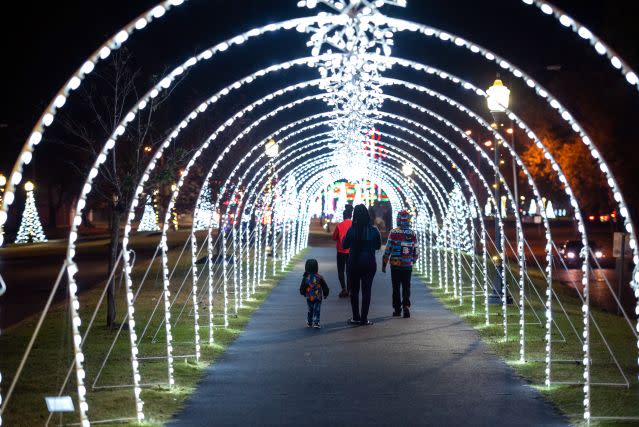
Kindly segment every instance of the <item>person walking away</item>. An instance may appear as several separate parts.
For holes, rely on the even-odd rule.
[[[381,237],[378,229],[372,225],[370,215],[365,205],[361,204],[354,207],[352,227],[347,231],[342,244],[345,249],[350,249],[347,265],[347,270],[352,312],[352,318],[348,321],[351,324],[372,325],[368,318],[371,296],[372,283],[375,275],[377,266],[375,256],[375,251],[381,248]],[[360,288],[362,296],[360,313],[359,298]]]
[[[342,242],[347,232],[352,226],[352,219],[353,205],[346,205],[343,214],[343,221],[338,224],[333,232],[332,239],[336,241],[337,257],[337,267],[338,277],[341,287],[341,291],[339,295],[340,298],[345,298],[349,296],[349,294],[345,272],[346,265],[349,255],[349,250],[342,247]]]
[[[308,308],[307,321],[306,326],[320,329],[320,319],[321,305],[324,298],[328,297],[329,293],[329,289],[323,277],[318,272],[318,262],[314,259],[308,259],[305,264],[305,272],[302,279],[300,287],[300,294],[306,297]]]
[[[417,236],[415,231],[411,227],[411,215],[407,210],[401,210],[397,216],[397,223],[398,227],[390,231],[385,248],[382,264],[382,272],[386,273],[386,266],[390,261],[392,288],[393,286],[392,299],[392,304],[394,309],[393,316],[398,318],[402,313],[403,308],[403,318],[409,318],[411,304],[410,299],[412,267],[415,262],[418,258]],[[401,288],[401,299],[400,296],[400,286]]]

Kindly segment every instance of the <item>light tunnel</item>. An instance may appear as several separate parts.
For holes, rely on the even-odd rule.
[[[482,316],[486,327],[499,324],[505,341],[516,335],[517,361],[525,364],[533,352],[542,354],[539,364],[545,387],[563,384],[552,375],[559,363],[554,348],[559,331],[558,316],[568,317],[553,283],[559,248],[542,201],[544,195],[520,154],[522,143],[538,146],[572,208],[571,216],[584,249],[578,256],[583,260],[580,325],[570,324],[581,347],[573,356],[583,367],[583,376],[570,381],[583,387],[583,416],[586,421],[598,417],[591,409],[591,399],[596,399],[591,337],[599,331],[591,311],[589,293],[592,255],[582,207],[558,161],[529,123],[503,105],[501,120],[511,120],[518,138],[519,154],[503,127],[493,126],[497,119],[474,109],[490,95],[468,76],[458,76],[428,64],[426,58],[397,58],[392,42],[405,32],[433,40],[522,83],[531,93],[587,147],[607,183],[629,236],[635,268],[628,284],[639,301],[639,257],[633,220],[610,166],[576,117],[539,82],[508,60],[474,42],[438,28],[392,17],[392,6],[403,6],[405,1],[306,1],[299,2],[300,14],[321,10],[318,14],[265,25],[231,36],[187,59],[164,75],[133,104],[100,148],[78,195],[63,267],[68,278],[68,292],[74,360],[60,389],[74,383],[78,408],[76,414],[83,426],[102,421],[91,416],[91,396],[101,392],[93,386],[89,390],[84,366],[89,358],[101,361],[103,355],[84,351],[88,330],[82,320],[96,315],[78,299],[77,243],[88,201],[93,197],[100,170],[128,130],[154,99],[171,91],[192,70],[275,32],[290,32],[307,42],[309,49],[279,64],[253,64],[254,72],[225,83],[214,94],[203,94],[184,117],[176,117],[153,153],[126,209],[119,270],[124,278],[127,328],[117,331],[128,335],[128,356],[131,362],[130,381],[117,385],[131,389],[135,404],[122,412],[141,422],[145,419],[143,391],[151,381],[144,368],[160,360],[167,367],[161,383],[170,388],[180,384],[175,375],[176,359],[189,356],[200,362],[203,346],[215,346],[217,329],[229,328],[229,318],[238,314],[265,281],[284,271],[309,243],[312,205],[327,187],[336,181],[371,182],[387,194],[393,213],[405,208],[412,210],[422,256],[415,269],[427,281],[464,303],[470,297],[473,316]],[[178,7],[188,9],[189,1],[163,1],[125,26],[88,57],[46,108],[24,145],[7,182],[0,212],[2,232],[13,207],[14,195],[43,136],[74,93],[111,54],[149,26],[162,26],[161,18]],[[140,267],[132,248],[145,198],[152,193],[153,177],[169,149],[187,143],[185,134],[214,111],[219,126],[196,143],[162,210],[159,239],[152,259]],[[543,235],[542,258],[529,247],[529,234],[512,181],[478,139],[466,131],[467,122],[489,134],[515,165],[538,209]],[[613,71],[620,71],[629,85],[639,88],[637,76],[627,63],[590,30],[546,1],[522,0],[534,12],[554,16],[559,23],[590,43],[594,55],[607,55]],[[191,181],[196,181],[197,196],[188,213],[194,222],[177,244],[170,224],[177,203]],[[371,123],[381,134],[387,154],[380,160],[363,149]],[[142,288],[151,269],[157,268],[162,287],[148,292]],[[23,372],[21,366],[9,386],[3,385],[2,413],[10,403],[15,383]],[[260,85],[271,85],[268,94],[250,99],[238,95]],[[152,313],[139,312],[140,298],[152,295],[158,300]],[[544,329],[543,341],[530,336],[529,320],[533,315]],[[176,339],[173,329],[188,322],[190,331]],[[636,319],[624,317],[635,338],[639,338]],[[621,349],[607,349],[616,362],[615,351],[638,353],[636,345]],[[365,35],[371,45],[359,45],[352,32]],[[213,178],[222,183],[207,201]],[[493,295],[499,295],[499,312],[490,309]],[[532,269],[541,279],[541,291],[530,278]],[[274,140],[280,149],[273,155],[266,148]],[[193,169],[204,168],[204,178],[191,176]],[[202,214],[208,220],[202,227],[195,226]],[[148,340],[148,328],[157,328],[152,341]],[[495,199],[501,189],[507,202]],[[224,200],[238,200],[233,209]]]

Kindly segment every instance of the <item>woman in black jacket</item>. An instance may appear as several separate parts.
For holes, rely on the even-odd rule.
[[[379,230],[371,224],[371,220],[368,210],[365,205],[361,204],[354,207],[353,218],[353,224],[346,234],[343,241],[343,247],[350,250],[347,266],[349,281],[352,315],[348,323],[355,324],[370,325],[373,323],[368,320],[372,284],[377,268],[375,252],[381,248],[381,238]],[[359,296],[360,288],[362,293],[361,314],[359,308]]]

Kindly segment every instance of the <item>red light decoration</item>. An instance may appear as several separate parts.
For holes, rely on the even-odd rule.
[[[364,151],[368,151],[368,156],[376,160],[381,160],[387,156],[388,150],[378,143],[381,139],[382,135],[380,131],[372,127],[366,134],[366,139],[362,142]]]

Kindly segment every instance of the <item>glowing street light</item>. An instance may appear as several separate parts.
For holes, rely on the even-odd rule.
[[[270,158],[274,158],[278,156],[279,152],[279,144],[273,139],[269,139],[265,146],[265,154]]]
[[[413,174],[414,170],[412,165],[408,163],[402,166],[402,173],[407,177],[411,176]]]
[[[500,79],[496,79],[491,87],[487,91],[487,102],[490,113],[501,113],[505,112],[509,105],[510,91],[503,83]]]

